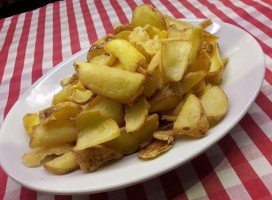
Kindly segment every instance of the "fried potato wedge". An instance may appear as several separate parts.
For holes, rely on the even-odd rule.
[[[90,110],[94,110],[99,112],[105,116],[110,118],[116,121],[119,126],[123,126],[124,124],[124,118],[125,114],[124,112],[123,105],[120,103],[104,97],[99,95],[98,95],[90,102],[84,110],[85,111]]]
[[[38,167],[40,166],[49,159],[53,159],[52,155],[55,156],[63,155],[64,154],[70,151],[71,147],[71,145],[66,144],[64,145],[57,146],[51,147],[42,147],[36,148],[27,153],[24,154],[22,158],[23,161],[26,166],[31,167]]]
[[[73,92],[74,89],[72,84],[69,84],[67,85],[61,89],[58,93],[54,95],[52,102],[52,105],[56,105],[56,104],[68,101],[71,101],[71,96]]]
[[[169,83],[164,85],[164,87],[156,93],[154,97],[149,101],[150,105],[149,113],[165,111],[170,110],[175,108],[182,98],[183,92],[181,82],[171,82]]]
[[[99,64],[103,65],[112,66],[116,61],[117,60],[115,56],[111,54],[101,54],[103,55],[96,56],[92,58],[89,62],[92,63]]]
[[[62,102],[44,109],[39,112],[39,116],[41,124],[45,124],[49,122],[51,120],[64,120],[75,119],[76,117],[82,110],[81,106],[75,103],[71,102]]]
[[[75,89],[73,92],[71,97],[74,102],[79,104],[83,104],[87,102],[92,98],[93,94],[93,92],[89,90],[85,89],[81,90],[83,89]]]
[[[181,83],[182,81],[182,89],[184,94],[186,93],[198,83],[205,78],[206,74],[204,71],[195,71],[197,72],[192,72],[186,73],[186,74],[182,80]]]
[[[140,129],[134,133],[132,134],[127,133],[124,127],[120,129],[120,136],[112,140],[105,143],[104,143],[107,147],[118,150],[124,153],[124,154],[128,154],[132,153],[136,151],[140,148],[141,144],[148,140],[152,138],[153,133],[157,130],[159,123],[159,119],[157,114],[153,114],[149,116],[148,116],[146,120],[145,125]]]
[[[79,164],[80,168],[81,169],[86,172],[93,172],[99,168],[102,165],[107,162],[111,160],[115,160],[120,159],[123,157],[123,153],[119,151],[112,149],[106,147],[101,145],[97,145],[86,149],[80,150],[76,150],[74,151],[77,163]]]
[[[80,80],[85,87],[88,88],[95,93],[115,100],[123,102],[127,102],[131,101],[137,97],[143,89],[142,86],[145,79],[145,76],[141,74],[128,71],[116,68],[109,67],[104,65],[98,65],[90,63],[86,63],[78,61],[77,60],[74,64],[77,74]]]
[[[208,130],[209,124],[209,122],[202,106],[199,99],[194,95],[190,94],[185,101],[185,102],[179,114],[177,119],[174,123],[173,130],[174,135],[184,134],[196,137],[200,137],[205,135]]]
[[[162,54],[162,72],[164,76],[165,79],[169,81],[179,81],[182,79],[183,75],[187,68],[190,63],[189,62],[189,57],[191,54],[192,47],[192,43],[191,43],[187,41],[170,41],[163,46],[162,49],[161,56]]]
[[[218,86],[213,86],[211,87],[210,87],[206,90],[205,91],[200,98],[200,101],[204,109],[208,119],[211,123],[213,123],[217,122],[223,118],[227,112],[228,108],[228,98],[224,91]]]
[[[69,77],[63,78],[60,82],[63,87],[69,85],[67,84],[72,84],[72,85],[78,82],[78,79],[75,73],[73,75]]]
[[[94,57],[99,56],[105,53],[104,47],[106,43],[114,39],[116,37],[112,34],[108,34],[106,35],[95,42],[90,48],[87,54],[87,61],[90,62]]]
[[[91,110],[89,111],[82,112],[77,116],[76,125],[78,131],[78,135],[76,145],[74,149],[76,150],[80,150],[88,148],[108,141],[120,136],[120,132],[119,128],[117,124],[114,120],[104,116],[98,111]]]
[[[149,105],[145,98],[140,98],[136,103],[131,106],[127,105],[125,108],[126,111],[125,120],[126,125],[125,123],[126,131],[129,133],[134,132],[138,130],[143,126],[144,126],[146,119],[148,115],[148,111]]]
[[[151,97],[154,93],[155,95],[156,90],[161,89],[163,82],[161,72],[159,68],[156,68],[155,72],[151,75],[146,75],[146,79],[145,80],[143,94],[147,97]]]
[[[33,132],[30,140],[30,144],[29,144],[31,148],[40,147],[44,147],[60,145],[70,143],[76,141],[77,137],[77,133],[75,120],[52,120],[47,123],[43,125],[41,124],[34,127],[33,128]]]
[[[176,29],[181,31],[185,29],[192,28],[193,28],[193,25],[187,22],[176,19],[168,15],[164,15],[164,19],[167,25],[167,29],[168,28],[172,25],[173,28],[173,25]],[[169,29],[168,30],[169,32]]]
[[[218,47],[218,45],[216,41],[212,41],[214,42],[211,42],[212,46],[212,52],[210,56],[211,60],[211,65],[208,73],[207,74],[205,79],[207,83],[210,83],[215,85],[219,85],[222,83],[223,69],[223,64]]]
[[[78,163],[76,161],[74,153],[71,151],[70,151],[66,153],[49,161],[44,164],[45,169],[54,174],[60,175],[69,173],[78,169],[79,167]]]
[[[209,72],[211,64],[211,62],[209,54],[203,49],[201,49],[195,60],[188,66],[187,72],[191,72],[202,71]]]
[[[163,16],[160,11],[159,11],[155,8],[149,5],[145,4],[139,6],[134,9],[131,23],[133,27],[137,27],[139,26],[144,28],[148,24],[161,30],[165,30],[166,28],[166,24]]]
[[[137,68],[137,66],[145,66],[146,64],[145,57],[132,45],[127,41],[126,40],[118,39],[114,39],[106,44],[104,48],[104,50],[108,53],[113,55],[117,57],[118,59],[122,64],[125,68],[126,70],[130,71],[135,72]]]
[[[32,128],[37,125],[40,124],[39,114],[37,113],[30,113],[26,114],[23,118],[23,125],[25,129],[28,136],[31,136],[32,134]]]
[[[152,159],[167,151],[173,147],[173,144],[163,140],[156,140],[156,139],[149,144],[143,148],[139,150],[138,155],[140,158],[145,159]]]
[[[153,136],[154,138],[159,140],[168,141],[166,142],[171,143],[174,139],[174,138],[172,130],[160,130],[155,132],[154,131]]]

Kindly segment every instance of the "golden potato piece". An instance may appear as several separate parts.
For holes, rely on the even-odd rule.
[[[197,25],[197,27],[199,27],[203,29],[205,29],[214,23],[212,21],[211,19],[206,19],[204,20]]]
[[[117,102],[99,95],[98,95],[90,102],[84,110],[85,111],[90,110],[94,110],[99,112],[103,115],[112,119],[116,121],[119,126],[123,126],[124,124],[124,112],[123,105],[119,102]]]
[[[205,78],[206,74],[204,71],[195,71],[197,72],[192,72],[186,73],[186,74],[182,80],[181,83],[182,81],[182,89],[183,93],[186,93],[198,83]]]
[[[36,113],[30,113],[26,114],[23,118],[23,124],[25,129],[28,136],[31,136],[32,134],[32,128],[40,123],[39,115]]]
[[[110,148],[118,150],[124,153],[125,154],[129,154],[134,152],[138,150],[143,143],[151,139],[153,134],[157,129],[159,124],[159,119],[157,114],[153,114],[149,116],[148,116],[146,120],[145,125],[140,129],[134,133],[132,134],[127,133],[124,127],[120,129],[120,136],[112,140],[105,143],[106,146]]]
[[[141,74],[128,71],[116,68],[113,68],[102,65],[98,65],[90,63],[84,63],[77,60],[74,64],[77,74],[80,80],[85,87],[89,89],[93,92],[100,95],[119,101],[123,102],[127,102],[131,101],[137,97],[143,89],[142,86],[145,79],[145,76]]]
[[[191,43],[187,41],[173,41],[166,43],[162,48],[161,57],[162,55],[162,73],[166,80],[171,81],[179,81],[182,79],[183,75],[187,68],[190,63],[189,62],[189,57],[191,53],[192,47],[192,43]]]
[[[195,60],[188,66],[187,72],[203,71],[208,72],[209,72],[211,64],[211,62],[209,54],[203,49],[201,49]]]
[[[161,64],[161,51],[160,51],[156,53],[152,58],[149,64],[148,63],[147,72],[148,74],[152,75],[160,64]]]
[[[75,103],[71,102],[63,102],[47,108],[39,112],[39,116],[41,124],[45,124],[49,122],[49,121],[53,119],[53,120],[57,119],[58,120],[64,120],[75,119],[76,117],[82,110],[81,106]]]
[[[137,66],[142,65],[140,66],[145,66],[145,57],[132,45],[127,41],[126,40],[118,39],[114,39],[106,44],[104,48],[104,49],[107,53],[112,54],[118,58],[121,63],[122,63],[126,70],[134,72],[136,71]]]
[[[163,84],[162,75],[160,69],[157,67],[155,71],[152,75],[146,75],[146,80],[145,80],[143,93],[146,97],[150,97],[155,93],[157,89],[161,89]]]
[[[83,104],[87,102],[92,98],[93,94],[93,92],[89,90],[83,89],[85,90],[79,89],[75,89],[73,92],[71,97],[74,102],[79,104]]]
[[[227,112],[228,108],[228,98],[224,91],[218,86],[212,86],[205,90],[203,95],[200,97],[200,101],[204,109],[208,119],[211,122],[217,122],[223,118]]]
[[[94,111],[90,110],[91,111],[87,111],[80,113],[77,117],[76,124],[78,132],[78,135],[76,145],[74,149],[76,150],[80,150],[88,148],[108,141],[120,136],[120,131],[118,126],[116,122],[112,119],[108,118],[104,116],[98,111]]]
[[[45,169],[54,174],[63,175],[61,174],[66,174],[73,171],[77,170],[79,167],[78,163],[76,161],[74,153],[71,151],[70,151],[66,153],[49,161],[44,164]]]
[[[162,89],[156,93],[154,97],[149,101],[150,105],[149,113],[165,111],[170,110],[175,108],[182,98],[182,94],[183,95],[181,82],[171,82],[169,83],[164,85]]]
[[[138,50],[148,57],[155,54],[159,52],[161,48],[161,44],[159,40],[159,37],[155,35],[152,39],[150,39],[148,33],[145,31],[144,31],[142,27],[135,27],[131,33],[128,38],[128,41],[135,46]]]
[[[103,65],[112,66],[116,61],[117,60],[115,56],[111,54],[107,55],[109,54],[101,54],[103,55],[96,56],[92,58],[89,62],[92,63],[99,64]]]
[[[51,146],[60,145],[73,142],[77,140],[77,134],[76,125],[74,120],[52,120],[47,123],[43,125],[38,125],[34,127],[33,128],[33,132],[30,140],[30,144],[29,144],[31,148],[40,147],[44,147]]]
[[[174,18],[168,15],[164,15],[164,18],[167,25],[167,28],[172,25],[173,27],[173,24],[176,29],[181,31],[182,30],[190,28],[193,28],[193,25],[187,22],[180,20]]]
[[[61,89],[58,93],[54,95],[52,102],[52,105],[56,105],[56,104],[68,101],[71,101],[71,96],[73,92],[74,89],[72,84],[69,84],[67,85]]]
[[[163,140],[156,140],[156,139],[149,144],[143,148],[139,150],[138,155],[140,158],[145,159],[150,159],[154,158],[163,153],[167,151],[173,147],[173,144]]]
[[[166,24],[163,15],[155,8],[149,5],[145,4],[144,4],[135,8],[135,9],[133,12],[132,20],[131,23],[133,27],[137,27],[139,26],[144,27],[148,24],[161,30],[165,30],[166,28]]]
[[[131,106],[128,105],[125,107],[126,111],[125,119],[126,125],[126,130],[128,133],[137,131],[138,130],[143,126],[144,126],[146,119],[148,115],[148,111],[149,105],[145,98],[140,98],[136,103]]]
[[[200,104],[200,100],[195,96],[196,95],[190,94],[185,101],[185,102],[179,114],[177,119],[174,123],[173,130],[174,135],[183,134],[198,137],[204,136],[207,131],[208,131],[209,123],[201,103]]]
[[[115,36],[122,32],[131,31],[132,31],[133,28],[131,24],[129,22],[128,24],[124,24],[114,25],[114,32]]]
[[[78,82],[78,79],[75,73],[71,76],[69,77],[67,77],[65,78],[60,81],[60,82],[63,87],[69,85],[67,84],[72,84],[72,85]]]
[[[212,52],[210,56],[211,60],[211,65],[208,73],[207,74],[205,79],[207,83],[210,83],[215,85],[219,85],[222,83],[223,69],[223,64],[218,47],[217,42],[215,41],[210,43],[212,44]]]
[[[86,149],[80,150],[76,150],[74,151],[76,159],[77,162],[82,170],[88,172],[93,172],[98,169],[101,165],[111,160],[121,159],[123,157],[123,153],[122,153],[119,151],[111,149],[101,145],[97,145]]]
[[[112,34],[107,34],[109,35],[106,35],[95,42],[90,48],[87,54],[87,61],[90,62],[92,58],[97,57],[95,56],[99,56],[105,53],[104,48],[105,44],[110,41],[114,39],[116,37]]]
[[[153,133],[153,137],[156,139],[166,141],[169,143],[171,143],[174,139],[172,130],[159,130],[161,131],[157,131]]]
[[[69,145],[65,144],[65,145],[56,146],[52,147],[42,147],[36,148],[27,153],[24,154],[22,158],[23,161],[26,166],[31,167],[38,167],[40,166],[49,159],[53,159],[52,155],[53,156],[55,156],[62,155],[70,151],[71,145]]]

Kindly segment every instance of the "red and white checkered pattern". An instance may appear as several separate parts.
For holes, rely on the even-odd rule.
[[[211,148],[190,162],[178,168],[158,177],[140,184],[113,191],[90,195],[74,196],[62,196],[37,192],[28,189],[9,179],[0,167],[0,198],[5,200],[22,199],[30,200],[34,199],[45,200],[71,199],[75,200],[88,199],[108,199],[112,200],[135,199],[146,199],[150,200],[165,199],[195,199],[199,200],[210,199],[272,199],[272,87],[272,0],[243,0],[239,1],[223,0],[174,0],[170,1],[164,0],[109,0],[67,0],[49,4],[39,9],[0,20],[0,126],[10,109],[22,93],[50,69],[73,54],[89,46],[100,37],[113,31],[112,25],[130,22],[132,10],[138,5],[145,3],[154,5],[162,12],[178,18],[205,18],[218,19],[242,28],[252,34],[260,44],[265,54],[266,66],[265,80],[259,95],[247,114],[231,132]]]

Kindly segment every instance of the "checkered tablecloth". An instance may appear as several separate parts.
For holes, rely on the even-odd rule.
[[[33,191],[20,185],[7,176],[0,166],[0,199],[8,200],[19,199],[30,200],[34,199],[45,200],[71,199],[75,200],[84,199],[98,200],[103,199],[117,200],[130,199],[140,200],[181,199],[219,199],[272,199],[272,68],[272,0],[266,0],[175,0],[171,1],[163,0],[158,1],[140,0],[68,0],[53,3],[38,9],[0,20],[0,126],[10,109],[16,101],[25,91],[29,87],[44,74],[59,63],[82,49],[88,48],[92,43],[102,36],[113,31],[113,24],[128,23],[131,18],[132,11],[138,5],[145,3],[154,5],[163,13],[179,18],[205,18],[218,19],[242,28],[254,36],[261,46],[265,54],[266,66],[265,79],[258,97],[242,120],[222,139],[208,150],[186,164],[178,168],[160,176],[139,184],[113,191],[87,195],[62,196]]]

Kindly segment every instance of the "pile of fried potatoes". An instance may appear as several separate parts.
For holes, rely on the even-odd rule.
[[[220,86],[225,65],[229,62],[227,58],[221,58],[217,41],[219,38],[205,29],[212,24],[212,20],[204,20],[196,26],[160,13],[156,8],[144,4],[134,9],[131,23],[114,26],[114,34],[108,34],[94,43],[90,48],[87,54],[87,61],[74,61],[75,74],[61,80],[62,90],[54,95],[51,105],[37,113],[29,113],[24,116],[23,121],[26,132],[30,138],[29,146],[32,150],[21,157],[26,166],[33,167],[44,166],[48,171],[57,174],[65,174],[80,169],[89,172],[93,172],[108,161],[120,159],[126,155],[137,152],[139,157],[143,159],[152,159],[171,148],[177,139],[182,139],[181,135],[199,138],[206,135],[210,127],[215,126],[224,116],[228,109],[228,98]]]

